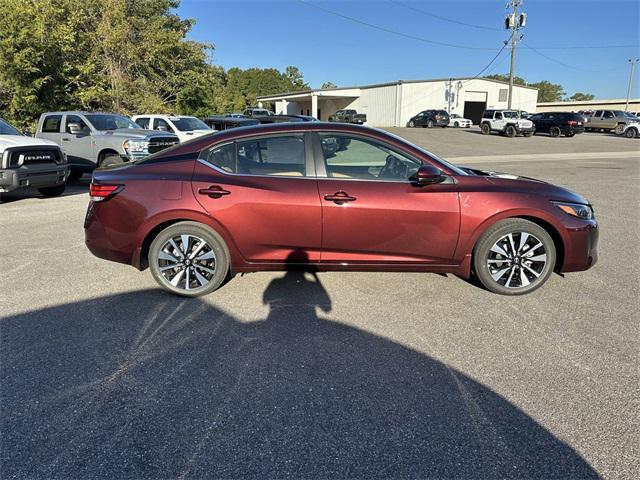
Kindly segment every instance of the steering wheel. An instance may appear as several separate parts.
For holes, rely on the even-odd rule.
[[[386,158],[386,162],[384,166],[380,171],[378,177],[379,178],[406,179],[410,176],[409,175],[408,166],[404,164],[401,160],[392,155],[388,155]]]

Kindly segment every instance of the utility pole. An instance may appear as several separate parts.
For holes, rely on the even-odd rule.
[[[628,107],[630,94],[632,85],[633,75],[635,67],[635,66],[639,61],[640,59],[636,58],[637,59],[630,59],[628,60],[630,64],[630,70],[628,84],[627,94],[626,98],[625,111],[628,111]]]
[[[507,15],[505,19],[505,29],[512,31],[511,40],[511,53],[509,79],[508,102],[508,109],[512,108],[513,85],[514,81],[515,59],[516,45],[518,40],[519,40],[517,36],[519,28],[525,27],[526,21],[526,13],[522,13],[518,14],[518,8],[525,0],[512,0],[507,4],[507,8],[512,7],[513,9],[513,13]]]

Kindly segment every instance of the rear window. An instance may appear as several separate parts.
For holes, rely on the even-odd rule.
[[[280,136],[246,140],[211,148],[202,152],[200,159],[226,172],[238,174],[292,177],[301,177],[305,175],[305,150],[303,137],[298,135]]]
[[[44,118],[42,129],[42,132],[47,133],[58,133],[60,130],[62,115],[50,115]]]
[[[493,118],[493,115],[494,111],[492,110],[486,110],[483,114],[483,118]]]
[[[135,120],[135,123],[144,129],[149,129],[149,127],[150,119],[147,117],[143,117]]]

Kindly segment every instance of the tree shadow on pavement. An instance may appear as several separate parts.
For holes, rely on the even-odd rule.
[[[1,467],[4,478],[421,478],[598,478],[588,464],[572,449],[508,401],[455,369],[395,342],[316,314],[331,311],[331,299],[314,273],[290,271],[271,282],[263,295],[271,310],[266,320],[254,322],[240,320],[201,300],[174,297],[152,289],[70,303],[1,319]]]

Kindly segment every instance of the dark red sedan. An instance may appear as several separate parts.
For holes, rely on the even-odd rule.
[[[584,197],[542,181],[457,167],[394,135],[371,128],[336,123],[303,122],[240,128],[213,134],[171,148],[137,162],[95,171],[90,191],[91,199],[85,221],[86,245],[96,256],[132,265],[141,270],[149,267],[160,286],[179,295],[196,296],[214,291],[233,273],[300,269],[355,271],[404,271],[449,272],[468,278],[473,272],[486,288],[500,294],[514,295],[530,292],[543,284],[553,272],[581,271],[590,268],[597,260],[598,230],[591,205]]]

